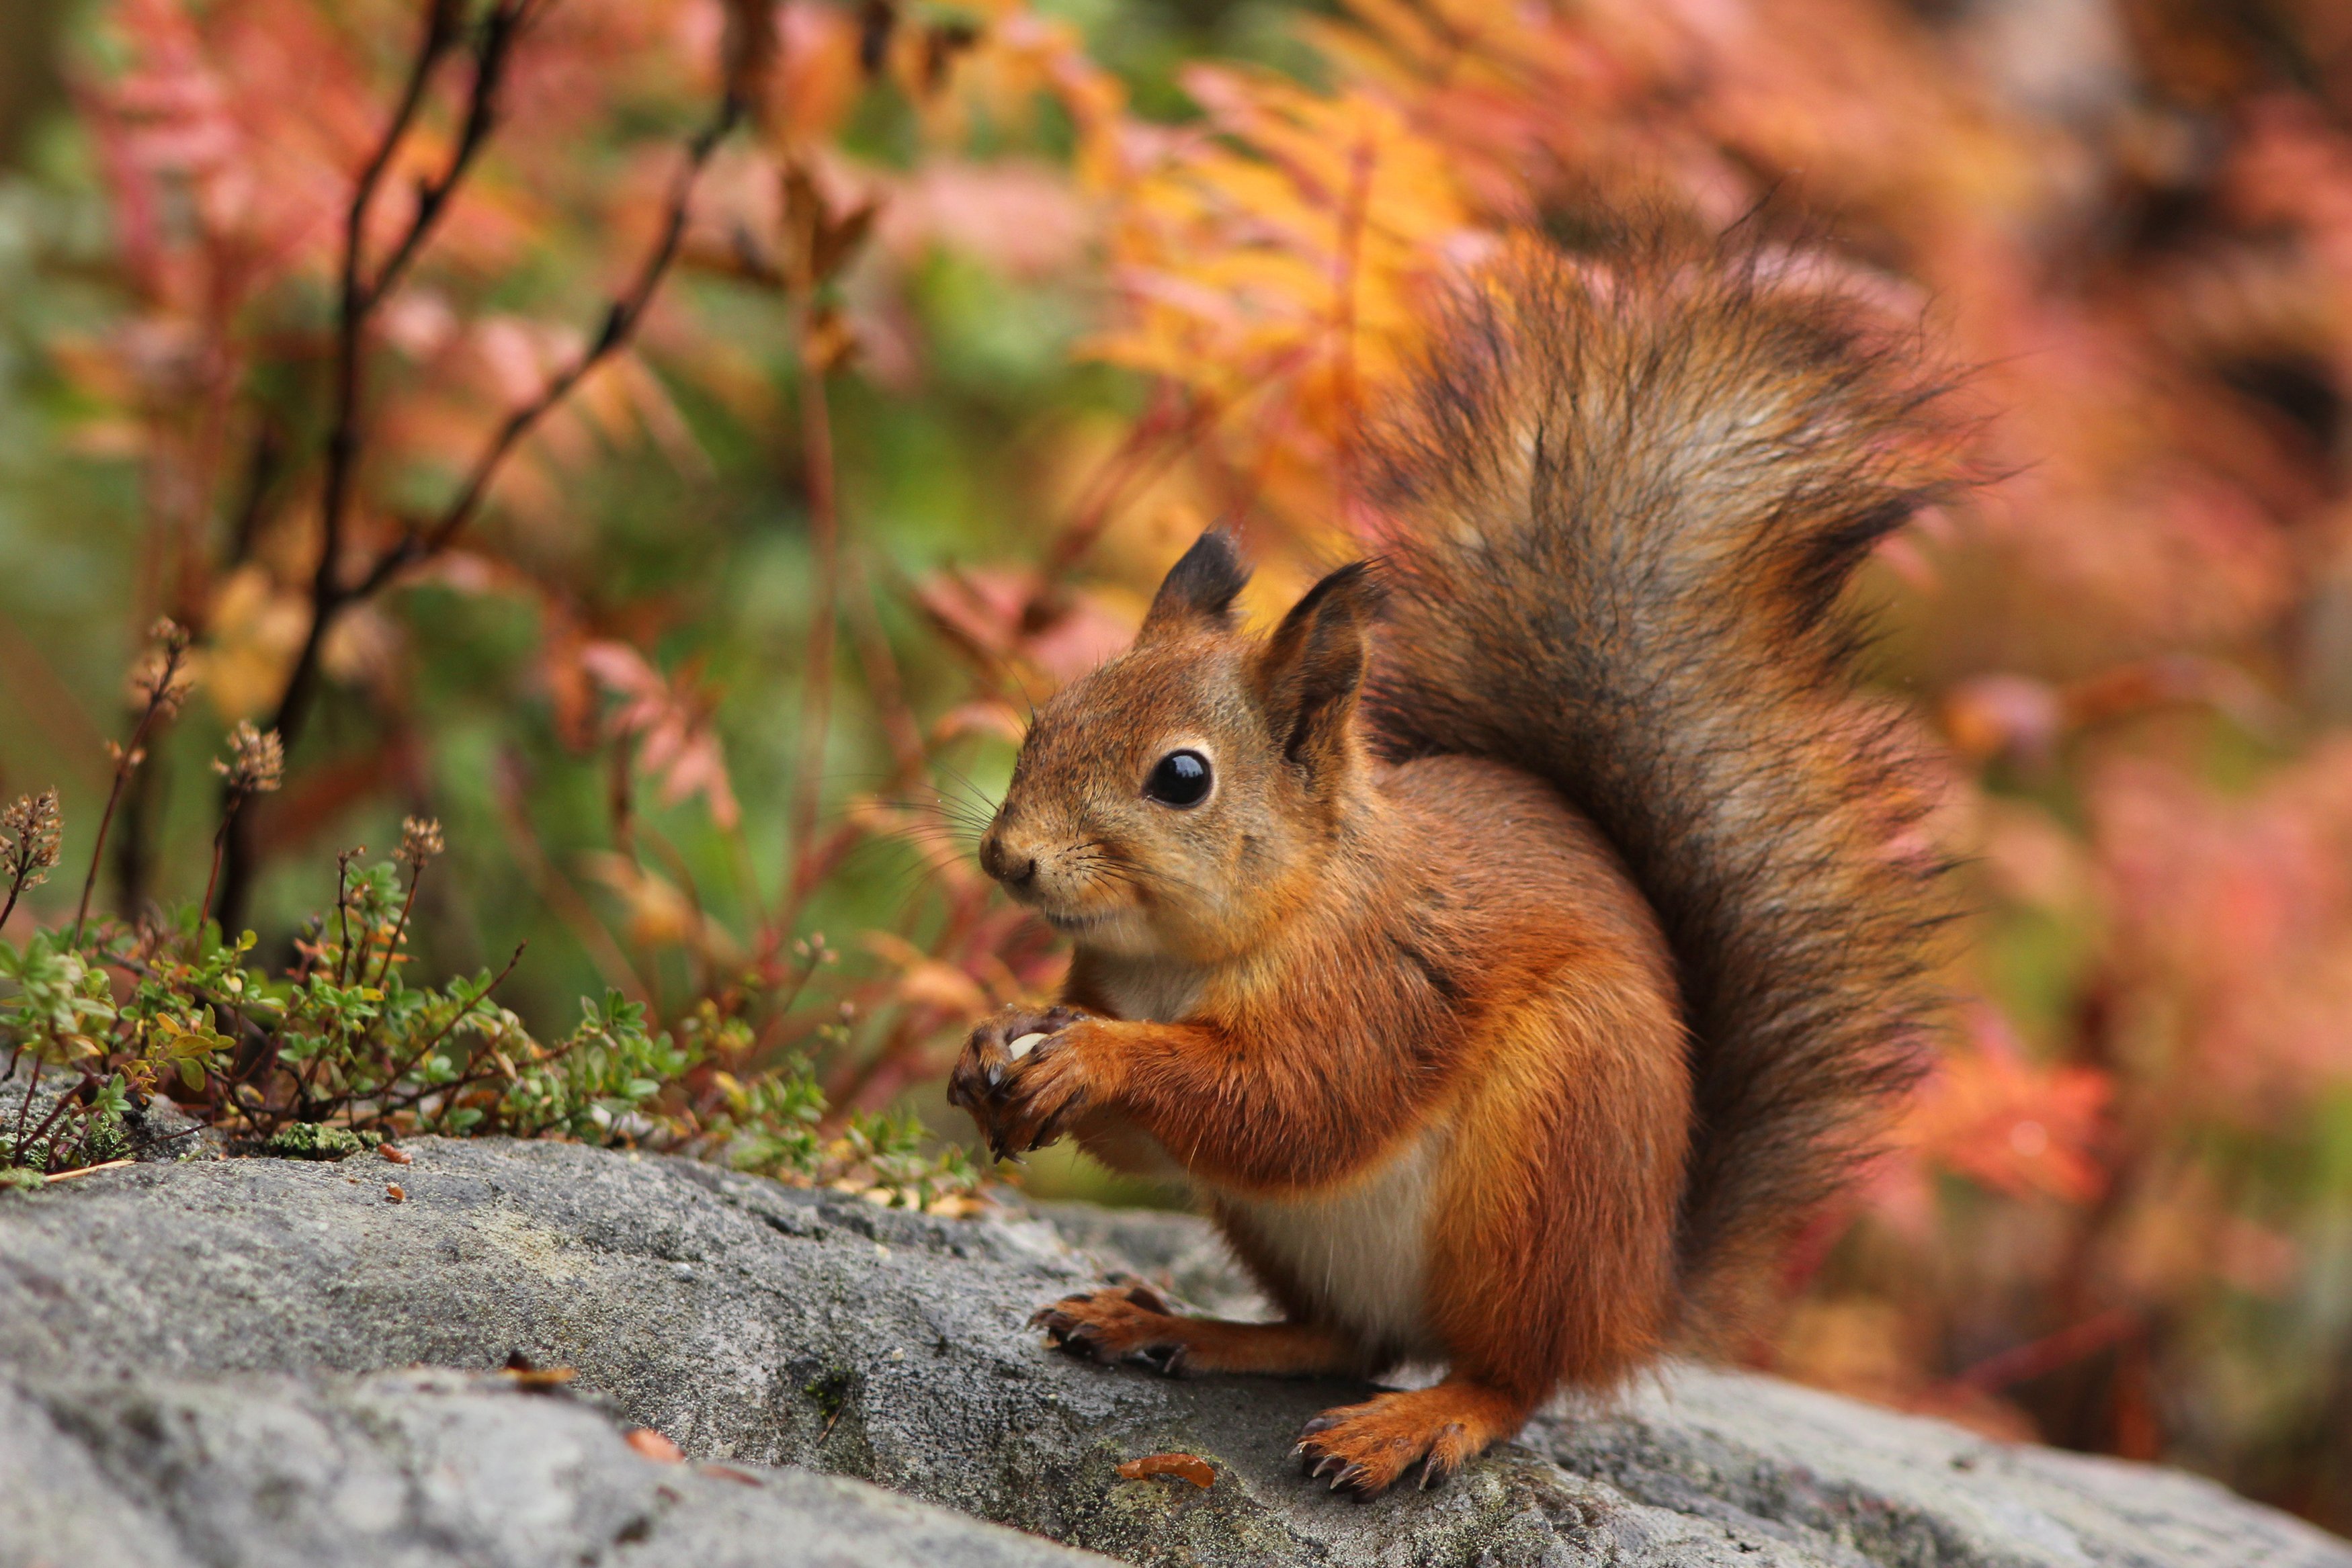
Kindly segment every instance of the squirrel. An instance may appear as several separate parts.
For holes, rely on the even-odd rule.
[[[1062,1002],[1003,1009],[971,1031],[948,1087],[1002,1157],[1069,1135],[1113,1169],[1188,1178],[1233,1249],[1284,1314],[1269,1323],[1192,1318],[1141,1284],[1066,1298],[1034,1319],[1063,1350],[1162,1371],[1374,1375],[1402,1363],[1444,1364],[1443,1381],[1325,1412],[1294,1450],[1308,1472],[1364,1499],[1419,1468],[1424,1488],[1516,1431],[1557,1391],[1607,1396],[1670,1348],[1722,1349],[1741,1332],[1801,1225],[1843,1185],[1933,1049],[1938,860],[1922,845],[1930,779],[1900,717],[1859,695],[1843,588],[1872,546],[1954,486],[1922,358],[1832,288],[1801,286],[1754,245],[1655,235],[1595,259],[1519,238],[1450,305],[1402,406],[1365,438],[1379,554],[1324,575],[1263,638],[1236,621],[1247,569],[1224,533],[1204,533],[1160,584],[1132,646],[1039,707],[979,852],[986,873],[1075,944]]]

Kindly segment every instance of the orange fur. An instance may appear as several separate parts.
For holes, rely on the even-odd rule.
[[[1039,1322],[1068,1351],[1164,1370],[1373,1373],[1404,1359],[1444,1361],[1444,1383],[1328,1413],[1299,1445],[1308,1467],[1366,1496],[1420,1464],[1425,1485],[1512,1431],[1557,1388],[1609,1391],[1678,1334],[1712,1323],[1851,1153],[1861,1111],[1901,1080],[1916,1012],[1913,872],[1884,847],[1906,817],[1897,752],[1843,705],[1843,649],[1824,618],[1835,584],[1900,508],[1874,453],[1898,407],[1813,308],[1774,304],[1702,257],[1652,254],[1603,301],[1557,260],[1525,252],[1465,319],[1420,423],[1392,433],[1387,456],[1398,513],[1417,522],[1391,553],[1391,601],[1360,566],[1331,573],[1262,641],[1232,623],[1243,569],[1222,536],[1205,536],[1168,577],[1133,649],[1045,706],[981,850],[983,867],[1076,942],[1063,1007],[1008,1009],[976,1029],[950,1085],[1003,1154],[1072,1135],[1110,1165],[1185,1175],[1286,1321],[1254,1326],[1182,1318],[1146,1290],[1102,1291],[1045,1309]],[[1158,781],[1182,752],[1211,779],[1195,797]]]

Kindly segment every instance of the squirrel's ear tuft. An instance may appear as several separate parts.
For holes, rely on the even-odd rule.
[[[1270,638],[1259,660],[1255,677],[1261,702],[1286,760],[1318,777],[1346,758],[1352,720],[1367,669],[1370,627],[1379,601],[1379,586],[1368,562],[1359,561],[1340,568],[1323,578],[1299,600]]]
[[[1249,571],[1224,529],[1206,530],[1171,570],[1157,592],[1144,621],[1141,635],[1145,639],[1181,629],[1222,630],[1230,627],[1233,601],[1248,580]]]

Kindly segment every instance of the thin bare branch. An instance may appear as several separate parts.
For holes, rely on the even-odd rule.
[[[408,264],[496,123],[495,89],[510,61],[511,43],[545,7],[530,0],[502,0],[485,26],[467,126],[448,169],[421,197],[416,219],[371,285],[362,282],[361,241],[365,203],[415,110],[407,98],[355,195],[346,235],[335,424],[330,436],[320,558],[312,583],[310,623],[269,723],[290,748],[315,705],[325,641],[344,611],[376,595],[402,571],[446,551],[474,520],[504,462],[534,427],[566,399],[589,373],[630,342],[677,254],[698,183],[713,150],[742,120],[746,106],[730,92],[688,141],[656,238],[625,289],[611,302],[597,335],[573,361],[551,378],[537,395],[508,414],[472,464],[456,497],[436,518],[412,527],[352,582],[342,580],[342,534],[362,440],[360,384],[365,319]],[[225,924],[241,913],[257,852],[247,823],[233,831],[221,900]],[[411,79],[415,90],[451,42],[431,24]],[[452,2],[435,0],[435,19]]]
[[[189,643],[185,632],[169,622],[159,622],[152,634],[159,645],[158,662],[141,678],[147,698],[127,742],[116,749],[113,780],[94,842],[68,946],[79,946],[110,829],[131,776],[144,758],[144,749],[159,720],[170,716],[187,690],[180,678]]]
[[[363,317],[388,297],[429,238],[450,199],[493,132],[498,120],[499,98],[511,48],[522,32],[529,12],[518,0],[503,0],[485,20],[475,46],[476,71],[458,141],[443,173],[419,188],[416,207],[407,229],[373,278],[362,286],[357,302]],[[347,260],[357,256],[357,235],[347,235]]]
[[[510,413],[473,464],[457,496],[433,523],[410,530],[351,589],[348,599],[364,599],[381,589],[401,570],[445,551],[474,519],[499,470],[521,439],[569,395],[590,372],[630,341],[676,256],[690,211],[692,194],[711,152],[742,117],[742,105],[729,98],[688,144],[685,160],[674,179],[665,216],[656,240],[628,288],[611,303],[598,335],[571,365],[555,373],[533,399]]]
[[[794,860],[783,891],[777,938],[791,929],[817,882],[817,821],[824,747],[830,722],[837,614],[841,601],[841,549],[832,433],[824,368],[817,360],[811,332],[812,305],[805,298],[797,303],[803,447],[811,540],[815,554],[817,592],[803,672],[803,691],[789,836]]]
[[[361,447],[366,326],[374,307],[383,298],[382,277],[373,287],[365,281],[365,232],[370,211],[382,181],[417,118],[431,76],[458,39],[461,0],[429,0],[425,28],[394,113],[356,182],[346,213],[341,262],[332,421],[326,444],[326,470],[320,506],[321,551],[313,573],[311,643],[317,643],[344,594],[340,580],[344,528]],[[307,715],[307,694],[316,661],[298,661],[271,727],[290,744]],[[478,69],[467,131],[471,132],[495,89],[495,77]],[[417,215],[395,256],[405,260],[431,216],[422,199]],[[498,19],[510,8],[503,2],[491,16],[490,36],[498,36]],[[503,63],[503,48],[496,55],[478,55],[482,64]],[[435,213],[448,193],[445,183],[430,209]],[[453,162],[449,183],[462,172],[463,162]],[[461,142],[459,158],[470,160],[472,149]]]

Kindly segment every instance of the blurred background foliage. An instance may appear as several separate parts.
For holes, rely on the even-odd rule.
[[[1643,206],[1776,225],[1965,367],[1993,482],[1897,542],[1874,569],[1874,678],[1935,732],[1972,914],[1953,1039],[1894,1156],[1789,1260],[1795,1309],[1752,1359],[1801,1379],[2013,1435],[2183,1465],[2352,1530],[2352,11],[2327,0],[11,0],[0,62],[0,791],[63,790],[70,873],[89,852],[143,628],[168,613],[197,633],[197,694],[136,775],[107,848],[98,903],[129,916],[205,884],[220,798],[207,762],[241,718],[287,732],[287,784],[238,814],[222,903],[284,960],[340,850],[437,816],[451,849],[415,922],[427,971],[475,971],[530,940],[505,999],[557,1020],[608,985],[672,1022],[713,1001],[776,1054],[814,1051],[835,1107],[914,1106],[954,1137],[934,1084],[973,1015],[1057,977],[1049,936],[988,894],[965,853],[1034,696],[1122,642],[1157,575],[1202,526],[1233,523],[1265,564],[1252,603],[1264,613],[1370,525],[1350,488],[1350,434],[1410,360],[1423,297],[1528,223],[1576,245]],[[16,914],[11,935],[70,915],[80,876],[62,874]],[[1041,1160],[1032,1185],[1102,1193],[1100,1176]]]

